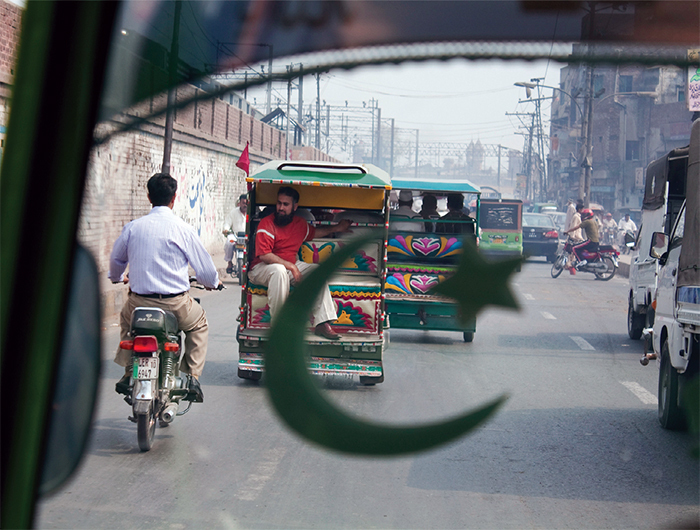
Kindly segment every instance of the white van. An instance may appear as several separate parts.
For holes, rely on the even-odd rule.
[[[662,232],[654,233],[651,254],[659,257],[659,267],[658,284],[654,301],[656,315],[653,328],[653,345],[655,355],[659,362],[658,407],[659,421],[665,429],[680,429],[686,426],[685,405],[697,406],[698,396],[691,397],[687,391],[690,382],[700,375],[700,180],[700,119],[693,124],[688,165],[687,196],[670,236]]]
[[[640,338],[645,327],[652,327],[654,320],[654,312],[651,306],[652,298],[655,291],[658,271],[658,260],[649,253],[654,232],[662,232],[669,234],[685,197],[686,180],[689,148],[685,147],[673,150],[665,156],[650,163],[646,170],[645,193],[642,208],[642,217],[634,248],[636,252],[630,263],[627,326],[629,338],[636,340]]]

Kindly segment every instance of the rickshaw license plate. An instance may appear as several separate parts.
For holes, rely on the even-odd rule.
[[[135,366],[135,374],[134,379],[157,379],[158,375],[159,359],[156,357],[138,357]]]

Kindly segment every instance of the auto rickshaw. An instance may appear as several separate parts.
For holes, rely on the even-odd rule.
[[[465,237],[472,237],[475,242],[479,232],[479,217],[480,189],[466,179],[452,180],[446,183],[426,180],[394,180],[392,185],[398,199],[412,197],[416,216],[412,218],[400,212],[401,208],[390,213],[387,272],[385,284],[386,304],[390,328],[461,331],[465,342],[472,342],[476,328],[476,319],[463,324],[459,321],[457,304],[448,298],[430,292],[433,287],[451,275],[457,267]],[[460,215],[455,207],[447,207],[451,196],[461,196],[463,205],[474,205],[473,218]],[[417,212],[419,202],[422,213]]]
[[[511,199],[481,199],[480,204],[480,242],[479,249],[485,258],[493,261],[507,258],[522,257],[523,247],[522,224],[522,201]]]
[[[312,373],[358,375],[362,384],[370,385],[383,382],[384,374],[382,360],[384,341],[384,286],[390,183],[389,175],[375,166],[293,161],[273,161],[264,165],[253,175],[247,178],[249,201],[247,224],[248,241],[243,279],[238,332],[239,355],[238,376],[244,379],[259,380],[264,370],[264,349],[270,326],[270,318],[266,286],[253,284],[247,277],[247,270],[255,254],[255,237],[258,224],[263,217],[274,212],[280,186],[291,186],[299,192],[300,198],[296,215],[302,216],[312,225],[321,226],[333,224],[344,218],[353,220],[352,233],[303,242],[297,259],[310,263],[321,263],[341,247],[348,239],[368,231],[380,229],[378,237],[365,245],[334,274],[329,283],[332,298],[336,305],[338,318],[330,327],[343,338],[333,341],[313,334],[311,325],[305,339],[310,353],[309,368]]]

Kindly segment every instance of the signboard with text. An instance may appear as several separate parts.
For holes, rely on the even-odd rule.
[[[689,61],[696,62],[695,66],[689,67],[688,74],[688,89],[687,94],[688,110],[692,112],[696,111],[700,111],[700,49],[688,49],[688,57]]]

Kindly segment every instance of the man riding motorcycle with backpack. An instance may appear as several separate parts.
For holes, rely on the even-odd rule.
[[[583,208],[580,213],[581,217],[581,223],[564,232],[567,233],[572,232],[582,227],[586,232],[587,240],[580,244],[573,247],[573,254],[578,262],[569,266],[570,273],[575,275],[576,269],[588,263],[585,259],[581,260],[580,256],[582,251],[593,253],[597,252],[599,248],[599,233],[598,226],[593,218],[594,216],[592,210],[588,208]]]

